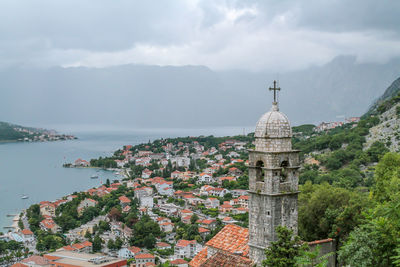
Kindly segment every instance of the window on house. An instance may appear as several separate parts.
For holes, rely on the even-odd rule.
[[[256,181],[259,182],[263,182],[264,180],[264,175],[265,177],[263,166],[264,168],[264,164],[263,161],[258,161],[256,164]]]

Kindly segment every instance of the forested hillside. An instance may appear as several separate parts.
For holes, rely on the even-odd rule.
[[[76,139],[76,136],[69,135],[57,134],[55,131],[38,128],[28,127],[17,125],[5,122],[0,122],[0,142],[8,142],[29,141],[27,142],[36,141],[48,141],[65,140]]]
[[[400,266],[400,212],[398,208],[400,204],[400,154],[396,153],[399,147],[392,144],[399,139],[400,107],[399,80],[396,80],[384,94],[361,119],[358,123],[349,124],[321,133],[303,133],[295,137],[293,143],[295,148],[302,150],[301,155],[304,160],[304,164],[300,174],[299,217],[299,234],[302,239],[308,241],[330,237],[334,238],[338,241],[339,249],[339,260],[350,266]]]

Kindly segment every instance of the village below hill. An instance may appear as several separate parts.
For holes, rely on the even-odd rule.
[[[20,215],[19,223],[15,233],[2,236],[19,242],[19,249],[29,255],[47,253],[44,257],[34,256],[36,260],[50,261],[54,254],[67,256],[94,253],[102,253],[102,262],[126,261],[141,266],[151,266],[150,263],[165,266],[187,266],[196,255],[206,247],[208,242],[227,225],[231,225],[230,231],[237,231],[248,227],[249,206],[248,149],[254,148],[254,133],[246,136],[222,137],[189,137],[157,140],[153,142],[134,146],[127,145],[117,151],[110,157],[87,160],[79,159],[63,166],[80,168],[91,167],[113,170],[125,175],[123,179],[111,181],[107,179],[103,185],[70,195],[56,201],[44,201],[32,206]],[[344,124],[321,126],[304,126],[294,127],[294,134],[300,141],[322,135],[328,130],[343,126]],[[305,155],[305,166],[320,166],[320,161]],[[222,241],[217,244],[217,249],[226,250]],[[350,123],[354,128],[358,119],[353,118]],[[193,260],[190,266],[197,266]]]
[[[0,236],[1,259],[5,264],[34,262],[38,267],[64,263],[60,266],[123,266],[129,264],[136,267],[149,266],[218,266],[216,262],[235,262],[240,266],[250,266],[249,252],[249,213],[251,209],[251,196],[257,196],[257,192],[249,190],[250,153],[258,153],[254,132],[247,135],[227,137],[210,136],[167,138],[137,145],[126,145],[109,156],[92,159],[78,159],[64,167],[95,168],[110,169],[124,175],[122,179],[104,181],[101,186],[73,193],[55,201],[43,201],[31,206],[20,214],[16,229]],[[378,262],[387,259],[383,251],[379,250],[393,244],[397,227],[397,212],[392,213],[397,205],[397,183],[400,159],[396,152],[400,142],[400,136],[397,132],[400,119],[400,89],[381,101],[361,118],[354,117],[343,123],[324,123],[318,126],[304,125],[288,128],[294,153],[299,153],[298,200],[297,240],[311,247],[321,247],[323,251],[328,251],[329,266],[335,266],[336,262],[352,263],[361,261]],[[362,242],[364,236],[375,240],[377,254],[371,250],[368,258],[360,257],[359,251],[370,248],[373,244]],[[381,236],[387,229],[392,229],[387,239],[374,239],[376,232]],[[288,171],[284,167],[272,169],[286,177]],[[259,169],[257,175],[262,177],[264,168],[254,167]],[[394,249],[387,252],[396,256]],[[319,256],[311,254],[303,254],[309,257]],[[286,190],[282,194],[294,193]],[[207,265],[210,260],[217,261]]]
[[[112,181],[107,180],[102,186],[68,196],[56,201],[44,201],[32,206],[21,215],[18,233],[20,239],[33,254],[56,251],[93,252],[101,252],[111,257],[116,257],[139,263],[164,263],[168,261],[171,266],[188,263],[222,227],[229,224],[248,227],[248,177],[246,163],[248,155],[247,149],[252,146],[253,136],[249,135],[230,138],[206,137],[193,137],[157,140],[151,143],[134,146],[128,145],[115,152],[112,157],[87,160],[77,159],[70,167],[90,167],[111,168],[125,174],[125,179]]]
[[[72,135],[60,134],[53,130],[49,130],[40,128],[27,127],[8,123],[4,122],[0,122],[0,143],[5,142],[41,142],[50,141],[73,140],[78,138]]]

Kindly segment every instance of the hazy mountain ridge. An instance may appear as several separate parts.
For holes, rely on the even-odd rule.
[[[389,150],[393,152],[398,152],[400,149],[400,84],[400,78],[398,78],[388,87],[384,93],[372,106],[365,116],[377,116],[379,119],[379,124],[376,125],[369,130],[369,133],[366,137],[367,142],[365,144],[365,148],[369,148],[373,143],[378,141],[386,145]]]
[[[400,90],[400,78],[398,78],[386,89],[382,96],[377,99],[371,106],[367,113],[367,114],[371,114],[372,113],[377,112],[378,107],[386,101],[387,101],[399,94]]]
[[[267,89],[271,85],[273,80],[279,78],[281,88],[280,97],[281,110],[286,113],[294,125],[333,120],[337,120],[337,115],[352,116],[361,115],[374,99],[378,98],[390,83],[400,72],[400,59],[391,61],[385,64],[357,64],[354,57],[339,57],[322,67],[312,67],[306,70],[280,74],[262,73],[254,73],[242,71],[213,71],[203,66],[163,67],[157,66],[129,65],[96,69],[86,68],[16,69],[11,69],[0,72],[0,89],[3,95],[0,99],[0,113],[3,120],[34,124],[102,124],[152,128],[175,127],[244,126],[254,125],[261,114],[271,107],[272,95]]]

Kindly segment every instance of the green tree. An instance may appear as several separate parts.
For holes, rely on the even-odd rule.
[[[156,242],[155,236],[156,237],[157,237],[161,235],[161,231],[159,225],[155,222],[147,215],[143,215],[141,219],[133,226],[133,235],[131,239],[130,240],[131,245],[139,246],[140,247],[153,248]]]
[[[278,236],[278,240],[270,243],[272,244],[267,248],[265,252],[266,258],[262,263],[263,266],[286,267],[290,267],[295,266],[296,262],[295,258],[299,256],[304,248],[304,245],[302,245],[299,236],[293,236],[293,231],[287,228],[282,226],[277,226],[276,231]]]
[[[117,237],[114,243],[115,245],[115,249],[119,250],[119,248],[120,250],[123,244],[123,242],[120,237]]]
[[[379,257],[377,259],[375,251],[379,251],[379,243],[376,236],[370,230],[360,228],[356,228],[350,235],[348,241],[340,248],[339,255],[339,260],[351,266],[358,266],[363,267],[376,266],[380,266]]]
[[[103,242],[100,236],[98,235],[96,235],[93,240],[92,247],[93,252],[100,252],[102,248],[102,242]]]
[[[196,224],[197,220],[199,220],[199,217],[195,214],[193,214],[190,219],[191,224]]]
[[[110,238],[107,243],[107,248],[111,250],[117,249],[116,248],[114,241]]]
[[[324,267],[328,266],[329,258],[331,256],[334,254],[333,252],[325,254],[321,256],[320,257],[320,252],[321,248],[318,244],[315,249],[312,250],[308,248],[302,250],[299,256],[295,258],[296,260],[296,266],[303,267]]]
[[[86,232],[84,237],[88,239],[90,239],[92,236],[90,232],[91,231],[86,231]]]
[[[372,191],[374,199],[380,202],[386,201],[390,200],[392,196],[396,195],[400,190],[400,154],[396,153],[387,153],[379,162],[376,167],[374,176],[375,182],[375,186]]]
[[[382,143],[378,141],[375,141],[370,147],[367,151],[366,151],[372,162],[378,162],[381,157],[386,153],[389,152],[389,149]]]

